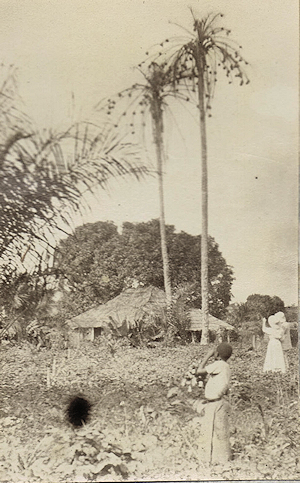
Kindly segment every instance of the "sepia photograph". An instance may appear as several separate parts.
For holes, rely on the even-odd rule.
[[[298,1],[215,0],[0,0],[0,482],[12,483],[264,481],[300,480],[298,278],[299,170],[299,10]]]

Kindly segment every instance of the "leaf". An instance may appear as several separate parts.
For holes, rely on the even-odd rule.
[[[115,467],[122,463],[122,461],[119,456],[117,456],[113,453],[106,457],[94,466],[93,473],[96,474],[100,473],[104,471],[108,468],[112,466]]]
[[[182,401],[180,399],[176,399],[170,402],[172,403],[169,404],[176,406],[174,405],[178,405],[182,404]]]
[[[179,390],[178,389],[177,387],[174,387],[170,389],[167,394],[167,398],[169,399],[177,395],[178,395]]]

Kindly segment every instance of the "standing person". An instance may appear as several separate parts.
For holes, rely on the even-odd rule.
[[[211,464],[224,463],[231,459],[231,451],[229,437],[229,419],[230,405],[226,397],[229,387],[231,373],[229,365],[227,361],[230,357],[232,353],[232,347],[228,343],[224,342],[217,346],[217,348],[210,351],[208,353],[196,370],[196,374],[203,377],[208,376],[208,380],[205,387],[205,400],[203,406],[205,412],[202,427],[200,445],[202,451],[201,455],[201,459]],[[214,356],[216,361],[206,366],[209,359]]]
[[[282,348],[283,350],[286,369],[287,371],[289,366],[288,362],[287,351],[291,349],[292,347],[290,331],[290,325],[287,321],[284,313],[283,312],[279,312],[275,315],[280,318],[281,327],[282,327],[284,333],[282,343]]]
[[[266,326],[266,320],[267,319],[263,318],[263,322],[262,329],[269,337],[266,356],[263,368],[263,372],[267,372],[269,371],[276,372],[278,371],[284,373],[286,372],[286,365],[281,342],[284,337],[284,330],[281,325],[281,316],[277,314],[273,315],[268,318],[269,327]]]
[[[278,316],[276,317],[280,318],[281,327],[282,327],[284,332],[284,336],[282,342],[282,347],[283,351],[286,351],[292,348],[290,332],[290,325],[287,321],[284,313],[283,312],[279,312],[274,316]]]

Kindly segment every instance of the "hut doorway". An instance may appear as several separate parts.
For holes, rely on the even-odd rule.
[[[94,339],[95,339],[101,336],[103,332],[103,328],[101,327],[95,327],[94,330]]]

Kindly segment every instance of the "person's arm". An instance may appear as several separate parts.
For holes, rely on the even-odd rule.
[[[262,321],[262,330],[264,333],[268,333],[268,330],[266,326],[266,318],[263,318]]]
[[[208,372],[204,369],[209,359],[216,354],[216,348],[214,348],[209,351],[201,362],[196,370],[196,375],[200,375],[205,376],[207,373]]]

